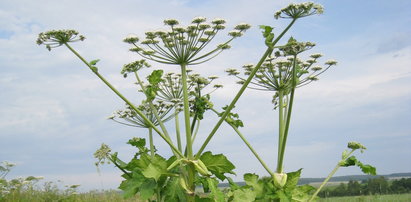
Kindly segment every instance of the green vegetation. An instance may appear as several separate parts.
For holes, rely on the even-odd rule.
[[[360,182],[351,180],[347,183],[341,183],[337,186],[330,186],[323,189],[319,194],[320,197],[347,196],[372,195],[400,194],[411,193],[411,178],[405,178],[392,180],[388,180],[383,177],[370,179]]]
[[[137,89],[140,94],[138,105],[127,98],[112,85],[100,72],[97,66],[99,59],[87,60],[70,43],[82,41],[86,38],[74,30],[54,30],[40,33],[37,40],[38,45],[43,45],[49,50],[62,46],[66,48],[85,64],[88,69],[113,91],[126,105],[125,109],[116,112],[110,119],[128,126],[143,128],[148,136],[148,141],[142,137],[131,138],[127,143],[136,149],[134,157],[128,161],[124,161],[104,143],[94,154],[98,161],[96,165],[112,163],[122,172],[123,180],[119,187],[127,199],[137,195],[144,201],[254,201],[313,201],[320,190],[340,167],[357,166],[365,173],[375,175],[377,170],[368,164],[364,164],[353,155],[355,151],[363,152],[366,148],[358,142],[349,142],[339,161],[321,186],[317,189],[309,185],[298,185],[302,169],[292,172],[286,172],[284,168],[285,154],[291,123],[292,111],[297,89],[317,80],[319,76],[338,63],[333,60],[329,60],[320,65],[322,54],[306,54],[316,44],[299,41],[290,36],[286,42],[281,44],[286,33],[302,18],[323,13],[323,6],[311,2],[290,5],[274,13],[274,19],[288,19],[287,25],[281,29],[266,25],[260,25],[265,46],[256,65],[244,65],[242,70],[229,69],[225,72],[236,77],[241,87],[228,104],[219,108],[215,107],[211,100],[211,93],[222,85],[214,85],[215,90],[210,90],[210,84],[218,77],[214,76],[204,77],[187,69],[210,60],[231,47],[230,43],[244,34],[252,26],[244,23],[236,25],[233,30],[228,32],[228,37],[223,43],[213,44],[216,35],[221,33],[225,28],[225,20],[219,18],[209,21],[203,17],[195,17],[188,26],[181,26],[179,21],[172,19],[163,20],[168,30],[164,31],[146,32],[143,40],[136,36],[128,36],[123,40],[131,46],[131,50],[141,59],[122,66],[121,74],[125,77],[130,76],[135,77]],[[279,131],[273,134],[278,138],[277,147],[272,147],[272,153],[277,155],[276,169],[270,168],[253,147],[240,130],[245,124],[234,111],[236,104],[247,88],[266,91],[272,95],[273,108],[278,110],[278,121]],[[234,173],[235,166],[224,155],[205,150],[223,123],[228,124],[244,143],[268,174],[268,178],[260,178],[257,174],[249,173],[244,175],[245,186],[241,186],[233,182],[229,175]],[[218,120],[202,138],[197,138],[199,128],[206,111],[214,112],[210,117]],[[166,143],[173,155],[169,157],[163,157],[153,141],[153,135],[158,135]],[[150,73],[145,72],[151,66],[148,61],[154,62],[158,65],[169,65],[178,71],[166,73],[162,70],[154,70]],[[218,189],[218,183],[228,180],[230,188],[225,190]],[[195,187],[201,187],[203,192],[197,192]],[[172,119],[174,124],[164,124]],[[145,80],[143,74],[149,75]]]
[[[411,201],[411,194],[401,194],[397,195],[372,195],[362,196],[342,197],[322,198],[317,201],[320,202],[407,202]]]

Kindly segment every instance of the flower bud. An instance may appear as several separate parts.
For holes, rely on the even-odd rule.
[[[287,180],[287,174],[285,173],[274,173],[274,185],[279,188],[285,187],[283,186],[286,184]]]

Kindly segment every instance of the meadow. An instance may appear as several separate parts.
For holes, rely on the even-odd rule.
[[[119,192],[114,190],[100,191],[92,191],[85,193],[79,193],[71,194],[65,193],[63,191],[55,189],[53,190],[46,190],[40,191],[32,190],[21,192],[10,193],[6,198],[0,198],[0,202],[22,202],[27,201],[34,202],[55,201],[78,202],[109,202],[114,201],[119,202],[140,201],[137,196],[128,199],[124,199]],[[386,195],[374,195],[362,196],[340,197],[322,198],[316,201],[320,202],[404,202],[411,201],[411,195],[409,192],[408,194]]]
[[[340,197],[323,198],[317,201],[320,202],[406,202],[411,201],[411,194],[399,194],[397,195],[376,195],[360,196]]]

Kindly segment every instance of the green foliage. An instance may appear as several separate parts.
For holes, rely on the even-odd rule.
[[[230,197],[230,201],[242,201],[246,198],[251,199],[247,201],[260,201],[262,202],[279,200],[280,201],[308,201],[311,195],[315,188],[309,185],[305,185],[299,186],[297,184],[301,174],[301,169],[297,171],[285,174],[287,180],[283,187],[278,186],[274,183],[274,179],[271,177],[265,177],[261,178],[257,175],[248,173],[244,175],[244,180],[246,185],[241,187],[230,182],[230,187],[231,189],[228,195]]]
[[[357,166],[361,169],[363,173],[372,175],[376,175],[376,168],[368,164],[364,164],[358,160],[357,159],[355,156],[351,156],[346,159],[341,161],[339,164],[340,166],[345,167],[353,166]]]
[[[218,180],[217,180],[213,178],[207,178],[208,186],[210,188],[211,192],[210,196],[208,197],[214,199],[215,202],[223,202],[225,201],[225,197],[223,192],[219,189],[217,185],[218,185]]]
[[[236,202],[247,202],[254,201],[256,197],[256,196],[255,192],[250,189],[237,189],[230,195],[232,195],[232,199],[229,201]]]
[[[239,115],[237,113],[229,112],[227,116],[226,117],[226,121],[230,124],[231,124],[236,127],[238,128],[240,127],[244,127],[244,125],[242,121],[242,120],[239,119]],[[226,106],[221,109],[226,110],[227,110],[228,106]],[[225,112],[223,112],[219,114],[220,118]]]
[[[357,181],[351,180],[346,183],[341,183],[337,186],[331,186],[327,187],[318,194],[322,198],[328,197],[347,196],[373,195],[390,194],[398,194],[411,193],[411,178],[406,178],[390,180],[383,177],[377,177],[361,181]]]
[[[192,111],[194,111],[195,116],[200,120],[201,120],[204,118],[204,114],[206,111],[207,110],[211,109],[213,105],[210,101],[210,96],[208,93],[207,95],[200,97],[196,97],[194,101],[194,103],[191,107]]]
[[[158,85],[162,80],[162,78],[163,70],[154,70],[148,77],[149,84],[151,84],[146,87],[145,95],[146,94],[148,101],[150,101],[154,100],[157,94],[157,92],[159,89]]]
[[[262,29],[263,36],[265,39],[265,43],[268,47],[273,48],[273,44],[274,36],[275,36],[273,32],[274,27],[264,25],[260,25],[260,29]]]
[[[221,180],[228,178],[224,175],[226,174],[235,174],[233,170],[234,170],[235,166],[222,154],[213,155],[210,151],[203,153],[200,158],[201,161],[205,164],[209,171],[215,175],[215,176]]]
[[[204,88],[217,78],[217,76],[203,77],[198,74],[189,73],[188,66],[207,62],[229,48],[231,41],[243,35],[252,26],[244,23],[238,25],[227,34],[231,37],[223,43],[218,44],[209,50],[205,49],[220,31],[225,29],[225,19],[214,19],[208,25],[206,17],[195,17],[187,27],[179,27],[179,20],[167,19],[163,22],[171,29],[164,31],[146,32],[143,41],[135,36],[129,36],[123,41],[133,46],[130,50],[144,59],[124,65],[121,74],[125,77],[130,73],[134,73],[138,84],[145,97],[141,105],[136,106],[122,94],[99,73],[96,65],[100,60],[93,60],[89,62],[70,46],[69,43],[86,39],[75,30],[56,30],[40,33],[36,43],[45,45],[48,50],[64,45],[71,51],[122,100],[126,103],[126,109],[115,113],[110,119],[124,125],[148,129],[149,148],[146,147],[146,140],[142,138],[133,138],[127,142],[137,150],[129,163],[120,159],[117,152],[112,153],[110,148],[104,143],[94,155],[98,159],[97,166],[106,162],[112,163],[123,172],[123,180],[119,187],[123,191],[125,199],[139,195],[141,200],[156,201],[186,201],[190,202],[201,201],[305,201],[314,199],[318,191],[310,198],[313,188],[307,185],[298,186],[301,170],[287,173],[283,172],[283,163],[294,99],[294,93],[297,88],[318,80],[318,76],[337,63],[336,61],[325,61],[326,68],[314,66],[321,54],[313,54],[305,62],[296,56],[312,48],[316,44],[309,42],[299,42],[291,36],[285,45],[276,45],[298,19],[323,12],[322,6],[311,2],[290,5],[273,14],[275,18],[290,18],[290,22],[278,36],[274,34],[274,26],[260,25],[267,49],[261,57],[257,65],[243,65],[245,78],[239,77],[239,71],[232,69],[228,70],[229,75],[236,76],[242,86],[230,103],[223,108],[223,113],[216,112],[213,108],[210,93],[203,93]],[[273,96],[274,109],[278,108],[279,118],[278,149],[277,170],[273,172],[252,147],[238,129],[245,125],[232,110],[246,88],[271,91]],[[240,137],[269,174],[270,178],[260,178],[255,174],[244,174],[245,186],[238,186],[227,176],[234,173],[235,166],[222,154],[214,154],[210,151],[204,152],[205,148],[225,120]],[[204,119],[205,112],[210,109],[217,113],[220,118],[202,144],[195,156],[193,150],[200,123]],[[354,150],[366,150],[360,143],[351,142],[347,145],[352,151],[343,153],[342,159],[330,176],[340,167],[359,166],[364,173],[375,174],[375,167],[364,164],[351,155]],[[150,66],[146,60],[180,67],[181,73],[169,73],[163,76],[163,70],[153,70],[145,82],[141,80],[137,71]],[[153,135],[159,135],[170,148],[173,155],[167,159],[158,154],[154,144]],[[184,110],[185,148],[181,140],[179,115]],[[218,187],[218,182],[228,180],[231,188],[224,193]],[[164,123],[174,118],[175,139]],[[202,185],[205,194],[196,193],[196,185]],[[0,172],[7,173],[7,168],[1,166]],[[173,108],[174,114],[167,115]],[[223,85],[214,85],[216,89]],[[2,178],[1,184],[6,183]]]
[[[147,178],[152,178],[158,181],[161,176],[168,173],[167,170],[167,164],[166,160],[158,155],[155,156],[155,157],[150,160],[150,164],[145,168],[143,169],[142,174]]]

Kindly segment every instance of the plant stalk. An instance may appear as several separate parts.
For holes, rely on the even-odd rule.
[[[273,49],[269,47],[268,47],[264,54],[257,65],[256,66],[250,74],[249,76],[230,104],[222,115],[217,123],[208,136],[199,150],[196,155],[196,159],[197,158],[201,155],[205,148],[208,144],[219,128],[224,120],[234,107],[237,102],[247,87],[250,82],[261,66],[262,64],[268,56],[272,53]]]
[[[149,138],[150,150],[151,158],[153,159],[155,155],[154,147],[153,136],[152,132],[152,128],[148,128],[149,130]]]
[[[284,145],[283,146],[284,132],[284,102],[284,95],[282,90],[281,89],[278,93],[279,101],[279,127],[278,152],[277,167],[276,172],[278,173],[282,173],[283,168],[282,165],[282,160],[280,164],[280,159],[282,159],[281,155]]]
[[[281,105],[282,101],[281,102],[282,98],[279,96],[281,98],[279,102],[281,106],[279,107],[280,111],[280,127],[282,130],[280,129],[281,134],[280,136],[279,149],[278,159],[277,170],[278,173],[282,173],[283,169],[283,165],[285,153],[285,149],[288,135],[291,118],[292,110],[294,99],[295,89],[297,85],[296,68],[296,55],[294,55],[292,74],[292,91],[291,89],[290,99],[286,102],[288,102],[286,108],[287,106],[288,110],[285,115],[286,119],[285,126],[284,125],[284,117],[282,114],[283,110],[283,106]]]
[[[192,146],[191,127],[190,119],[189,102],[188,97],[187,78],[187,74],[186,65],[181,63],[182,88],[183,86],[183,99],[184,121],[186,136],[186,154],[188,159],[193,159],[193,150]],[[195,189],[195,169],[193,165],[190,164],[186,166],[187,170],[187,184],[189,189],[194,193]],[[195,195],[188,193],[187,198],[189,202],[194,202],[195,200]]]
[[[186,136],[186,145],[187,155],[188,159],[192,159],[193,155],[191,135],[191,129],[189,105],[188,95],[187,82],[187,76],[186,65],[182,63],[181,68],[182,83],[183,91],[184,113],[185,128]]]
[[[268,47],[264,54],[247,79],[244,83],[239,91],[225,111],[215,126],[212,130],[199,150],[196,154],[196,158],[197,158],[201,155],[205,148],[208,144],[219,128],[224,120],[234,107],[236,103],[243,93],[251,81],[254,76],[257,72],[267,57],[272,53],[273,49],[273,48],[276,44],[292,26],[296,21],[298,19],[293,19],[291,22],[282,32],[272,43],[272,46]]]
[[[179,119],[179,115],[178,115],[179,113],[176,107],[175,109],[175,118],[174,116],[175,120],[175,125],[176,133],[177,145],[180,152],[182,152],[182,145],[181,141],[180,128]]]
[[[178,156],[183,157],[185,156],[174,146],[174,145],[157,127],[139,110],[138,110],[136,106],[132,103],[125,97],[113,86],[100,74],[96,71],[92,69],[94,68],[80,55],[69,45],[65,42],[65,46],[71,50],[77,57],[91,69],[94,74],[98,77],[117,95],[142,117],[153,129],[155,131],[163,138],[173,151],[175,151]]]
[[[318,189],[316,191],[311,197],[309,201],[307,202],[309,202],[313,201],[318,194],[321,190],[331,178],[337,171],[340,167],[341,167],[339,163],[337,163],[337,165],[335,167],[327,177],[322,183]],[[351,150],[350,152],[345,159],[342,159],[342,161],[345,161],[349,156],[350,158],[351,154],[356,150]]]

